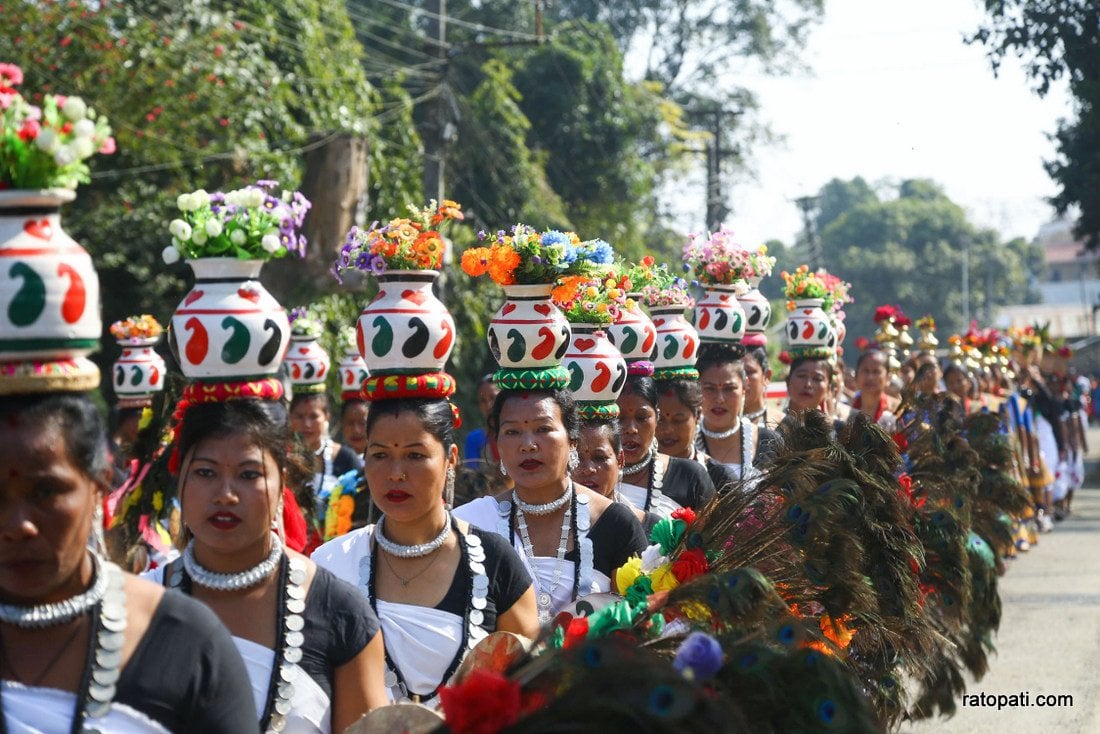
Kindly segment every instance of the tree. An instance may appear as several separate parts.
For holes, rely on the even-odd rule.
[[[1029,269],[1041,254],[1037,247],[1019,238],[1005,244],[994,230],[978,228],[968,221],[962,208],[947,198],[939,185],[927,180],[905,180],[899,185],[897,198],[883,200],[867,195],[837,214],[820,232],[822,251],[830,271],[851,282],[857,302],[847,309],[848,340],[873,334],[872,314],[876,305],[887,303],[898,304],[914,319],[932,313],[942,330],[964,330],[961,278],[961,264],[964,251],[970,249],[971,317],[978,318],[986,304],[990,310],[1002,304],[1034,302],[1036,295],[1029,290]],[[827,192],[863,190],[857,179],[847,182],[832,180],[820,192],[823,201],[828,200]],[[781,263],[788,268],[798,263]]]
[[[1076,101],[1076,120],[1060,121],[1054,137],[1058,157],[1045,163],[1046,171],[1061,188],[1051,202],[1062,216],[1075,206],[1080,212],[1073,232],[1092,250],[1100,246],[1100,159],[1096,156],[1100,146],[1100,5],[1092,0],[985,0],[987,20],[967,41],[985,45],[995,75],[1008,54],[1023,60],[1026,73],[1035,83],[1035,91],[1041,96],[1045,95],[1054,81],[1065,78]]]

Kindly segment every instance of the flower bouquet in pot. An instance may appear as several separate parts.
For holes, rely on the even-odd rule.
[[[584,417],[617,417],[619,413],[617,399],[627,378],[627,365],[622,355],[609,338],[606,331],[627,307],[627,298],[614,269],[592,277],[578,276],[566,276],[552,292],[552,300],[565,316],[570,326],[570,341],[562,362],[571,375],[569,387],[578,402],[578,409]]]
[[[164,389],[165,362],[153,349],[163,331],[162,325],[149,313],[129,317],[111,324],[109,331],[121,349],[120,356],[113,365],[113,384],[119,407],[145,407],[151,404],[152,395]]]
[[[696,304],[694,311],[695,326],[702,341],[739,346],[744,336],[746,327],[745,312],[739,301],[739,297],[746,295],[749,289],[746,272],[752,272],[754,278],[756,271],[750,262],[751,253],[734,240],[732,232],[723,229],[704,240],[692,234],[683,249],[683,262],[705,290],[704,298]]]
[[[295,394],[311,394],[324,392],[326,379],[330,368],[330,357],[318,342],[324,331],[323,324],[306,307],[297,307],[290,310],[289,317],[291,333],[291,343],[284,360],[286,371]]]
[[[306,240],[300,231],[311,203],[298,191],[283,191],[276,195],[277,181],[262,180],[234,191],[209,193],[202,189],[180,195],[175,203],[181,215],[170,222],[171,243],[161,254],[167,265],[185,257],[195,275],[195,284],[173,315],[169,341],[185,375],[193,380],[210,381],[244,380],[275,375],[289,345],[290,329],[285,310],[258,280],[263,263],[270,259],[305,255]]]
[[[571,338],[568,322],[551,301],[551,292],[559,279],[590,275],[613,264],[614,252],[610,245],[602,240],[581,241],[577,235],[553,230],[541,233],[528,225],[518,224],[507,231],[501,230],[491,235],[481,231],[478,236],[485,244],[466,250],[462,257],[462,269],[471,277],[486,275],[505,289],[506,299],[491,321],[487,336],[491,352],[501,369],[495,374],[501,389],[564,388],[570,383],[570,375],[560,366]]]
[[[79,390],[98,385],[99,371],[85,356],[95,349],[102,331],[99,313],[98,279],[89,254],[62,229],[60,207],[74,199],[77,185],[90,179],[87,160],[97,153],[113,153],[115,145],[108,122],[79,97],[50,94],[24,94],[17,89],[23,84],[23,71],[14,64],[0,63],[0,271],[10,276],[7,287],[0,288],[0,364],[6,374],[27,371],[35,375],[60,375],[59,379],[48,384],[65,384]]]
[[[641,296],[648,307],[656,333],[656,353],[654,357],[654,378],[658,380],[697,379],[698,375],[695,365],[699,343],[699,334],[684,315],[685,310],[693,308],[695,304],[688,281],[674,274],[663,264],[653,270],[653,281],[642,287]]]
[[[658,269],[652,256],[644,256],[640,262],[633,264],[622,262],[617,264],[614,274],[614,284],[626,294],[626,300],[613,322],[606,330],[608,338],[620,351],[627,362],[629,374],[652,376],[654,369],[652,361],[656,351],[656,329],[651,319],[641,308],[644,290],[655,285],[662,271]]]
[[[793,274],[786,271],[781,272],[785,285],[784,291],[788,310],[786,333],[788,341],[788,353],[793,360],[800,357],[828,358],[834,355],[836,337],[828,314],[822,307],[831,296],[823,274],[810,271],[807,265],[800,265]]]
[[[443,264],[446,246],[440,230],[445,223],[464,220],[459,203],[446,199],[440,204],[433,200],[423,207],[409,206],[409,216],[393,219],[383,224],[376,222],[366,229],[351,228],[335,264],[335,274],[357,271],[370,274],[379,281],[379,290],[372,301],[364,307],[357,322],[356,337],[359,349],[372,375],[364,388],[370,396],[387,376],[441,374],[454,346],[455,328],[453,319],[444,305],[433,293],[432,286]],[[447,387],[453,391],[453,378],[439,377],[440,389]]]

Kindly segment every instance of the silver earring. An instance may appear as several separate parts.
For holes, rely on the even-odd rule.
[[[456,473],[453,466],[447,466],[444,491],[444,502],[447,509],[452,509],[454,501]]]
[[[576,470],[580,463],[579,454],[576,447],[571,447],[569,454],[567,467],[569,472],[571,473]]]
[[[498,467],[499,469],[499,473],[503,476],[507,476],[507,471],[502,459],[500,459]]]
[[[97,499],[93,512],[93,530],[91,542],[93,546],[93,550],[103,558],[107,558],[107,551],[104,534],[104,520],[102,503]]]

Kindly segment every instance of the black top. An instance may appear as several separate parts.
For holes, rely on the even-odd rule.
[[[226,629],[206,606],[168,589],[158,605],[147,630],[120,676],[115,700],[141,712],[174,732],[202,734],[238,734],[256,730],[257,715],[247,671]]]
[[[708,455],[706,459],[705,466],[707,472],[717,492],[721,493],[726,491],[740,481],[733,468],[716,460]]]
[[[363,466],[363,460],[346,444],[341,444],[339,449],[333,458],[333,474],[338,477],[352,470],[361,469]]]
[[[302,613],[304,624],[303,632],[302,659],[298,664],[324,691],[331,701],[334,670],[355,658],[375,636],[379,629],[379,622],[368,602],[355,587],[337,577],[325,568],[318,566],[307,595],[305,607]],[[183,572],[182,560],[176,560],[165,568],[165,584],[174,574]],[[185,575],[179,588],[185,593],[191,593],[191,580]],[[276,610],[271,610],[272,616],[276,615]]]
[[[662,493],[682,506],[700,510],[715,496],[715,486],[705,467],[695,460],[671,457],[663,478]]]
[[[486,606],[483,610],[484,620],[481,626],[488,631],[496,630],[498,616],[507,612],[532,585],[532,579],[519,557],[503,537],[495,533],[482,530],[471,525],[468,533],[480,537],[485,554],[485,573],[489,581],[489,588],[486,598]],[[468,589],[472,581],[468,564],[460,563],[457,569],[447,593],[435,609],[465,617],[469,600]]]
[[[646,534],[631,508],[618,503],[612,503],[601,515],[591,527],[588,534],[593,546],[593,567],[610,578],[615,570],[622,566],[632,556],[641,554],[648,546]],[[575,564],[580,562],[579,549],[576,546],[565,554],[565,558]]]

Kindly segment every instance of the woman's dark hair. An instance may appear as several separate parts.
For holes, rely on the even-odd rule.
[[[131,407],[123,408],[116,405],[111,409],[109,417],[109,428],[112,433],[117,432],[122,425],[129,420],[136,418],[140,419],[143,409],[142,407]]]
[[[368,412],[366,427],[367,435],[370,435],[375,424],[383,416],[395,417],[404,412],[409,412],[415,415],[428,433],[440,441],[447,453],[455,443],[454,414],[449,401],[439,398],[410,398],[373,401]]]
[[[876,348],[872,348],[863,352],[856,361],[855,369],[857,372],[865,361],[870,358],[878,356],[882,356],[884,363],[889,363],[885,352]]]
[[[834,376],[834,370],[832,365],[827,358],[819,357],[800,357],[793,360],[790,365],[785,381],[789,383],[791,377],[797,368],[806,363],[811,362],[821,362],[826,368],[827,374],[830,379]]]
[[[697,379],[675,379],[677,380],[661,381],[658,388],[660,395],[673,395],[682,403],[698,416],[701,412],[703,399],[701,386]]]
[[[340,413],[340,419],[343,419],[350,408],[354,406],[367,403],[367,401],[360,398],[353,398],[346,400],[342,403]]]
[[[750,358],[757,362],[757,363],[763,372],[767,372],[769,368],[768,358],[766,348],[761,346],[748,348],[745,355],[746,358]]]
[[[506,402],[517,397],[526,396],[534,401],[549,398],[559,406],[563,424],[571,441],[579,440],[580,430],[580,420],[576,410],[575,399],[570,391],[562,389],[560,390],[535,390],[525,391],[503,390],[495,397],[488,421],[489,430],[495,436],[499,436],[501,412]]]
[[[72,463],[89,478],[99,483],[105,481],[110,464],[106,426],[102,416],[90,398],[85,393],[38,393],[0,397],[0,414],[6,422],[55,427],[63,437],[66,451]]]
[[[610,443],[613,451],[617,454],[622,451],[621,436],[621,427],[618,418],[593,418],[589,419],[582,419],[581,428],[598,429],[607,428],[608,430]]]
[[[629,375],[626,380],[621,394],[634,394],[646,401],[656,410],[658,396],[656,382],[652,377],[643,375]]]
[[[971,376],[969,371],[962,365],[956,362],[950,362],[943,370],[943,377],[945,378],[949,375],[955,372],[959,372],[969,379]]]
[[[309,402],[315,401],[319,400],[326,415],[331,418],[331,408],[327,394],[323,392],[317,393],[302,393],[294,394],[290,403],[290,411],[293,411],[298,405]]]
[[[190,453],[201,441],[212,438],[223,438],[239,434],[248,436],[261,450],[272,454],[280,471],[287,469],[289,436],[286,407],[282,401],[251,399],[241,399],[222,402],[198,403],[190,406],[185,413],[177,440],[180,458],[185,461]]]
[[[703,343],[699,349],[696,369],[701,374],[706,370],[712,367],[727,363],[739,363],[746,354],[745,348],[741,345],[732,345],[709,343]]]

